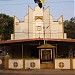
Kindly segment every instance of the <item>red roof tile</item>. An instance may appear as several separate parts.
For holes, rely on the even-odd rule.
[[[33,41],[44,40],[43,38],[31,38],[33,39],[29,39],[17,40],[10,40],[4,41],[0,41],[0,44],[6,44],[15,43],[24,42]],[[45,40],[50,41],[63,42],[75,42],[75,39],[57,39],[45,38]]]

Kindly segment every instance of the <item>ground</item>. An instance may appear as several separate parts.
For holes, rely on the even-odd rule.
[[[61,70],[49,69],[43,69],[39,70],[22,70],[24,71],[20,70],[0,70],[0,75],[75,75],[75,70]]]

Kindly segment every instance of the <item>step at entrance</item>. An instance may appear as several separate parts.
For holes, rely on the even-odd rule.
[[[40,64],[41,69],[53,69],[54,67],[54,63],[52,62],[45,62]]]

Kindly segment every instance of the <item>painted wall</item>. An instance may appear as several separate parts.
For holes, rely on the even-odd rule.
[[[12,35],[11,36],[12,41],[14,39],[21,39],[36,38],[40,38],[38,37],[43,38],[44,38],[44,30],[45,32],[45,38],[55,38],[62,39],[67,38],[66,35],[67,34],[64,34],[63,18],[63,16],[59,16],[61,17],[59,19],[55,21],[53,18],[53,17],[50,13],[49,7],[48,7],[45,9],[41,8],[40,10],[39,6],[36,6],[34,10],[29,6],[28,9],[28,14],[25,16],[24,21],[20,21],[15,15],[14,18],[14,34]]]
[[[43,25],[45,28],[45,38],[50,38],[51,36],[51,32],[50,25],[51,27],[50,22],[50,11],[48,6],[44,11],[43,20]]]
[[[72,59],[73,63],[72,62],[73,66],[73,69],[75,69],[75,59]]]
[[[59,59],[55,59],[55,69],[70,69],[71,65],[70,67],[70,59],[66,59],[62,58],[64,59],[61,58]]]
[[[29,60],[25,60],[25,69],[40,69],[40,59],[31,59]]]
[[[46,68],[46,70],[49,66],[49,68],[53,68],[54,67],[50,66],[54,64],[50,62],[51,63],[48,63],[40,64],[40,59],[9,59],[8,64],[8,69],[35,69]],[[55,61],[55,69],[75,69],[75,58],[71,59],[73,58],[56,58]],[[0,64],[2,64],[2,60],[0,60]],[[7,65],[7,64],[6,63],[6,65]],[[48,65],[49,64],[51,65]]]
[[[2,60],[0,58],[0,65],[2,65]]]
[[[9,59],[8,64],[8,68],[11,69],[40,69],[40,59],[24,59],[26,60],[22,59]],[[23,62],[23,60],[24,60],[24,61]],[[25,65],[24,66],[24,64],[25,64]]]
[[[23,69],[23,60],[19,60],[18,58],[18,60],[14,59],[10,59],[9,61],[9,65],[8,63],[9,67],[8,65],[9,69]]]

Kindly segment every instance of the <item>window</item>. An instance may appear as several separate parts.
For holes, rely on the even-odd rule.
[[[41,49],[41,60],[44,61],[48,61],[52,60],[52,49]]]
[[[37,30],[40,31],[41,31],[42,27],[41,26],[37,26]]]

